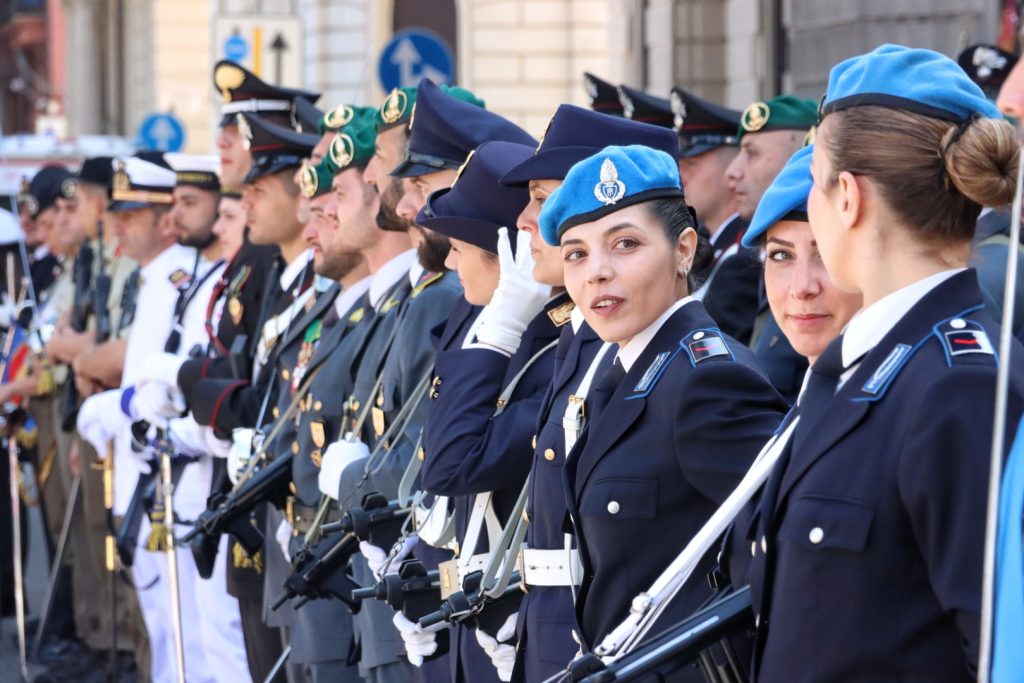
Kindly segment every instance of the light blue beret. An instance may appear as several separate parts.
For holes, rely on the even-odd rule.
[[[562,185],[551,194],[545,202],[539,218],[540,233],[547,243],[557,246],[563,232],[571,227],[596,220],[620,209],[649,200],[668,197],[683,197],[683,190],[676,160],[665,152],[639,145],[610,146],[572,166]]]
[[[820,114],[822,118],[833,112],[856,106],[873,105],[907,110],[934,118],[960,123],[974,115],[990,118],[1002,118],[1001,114],[987,98],[983,92],[952,59],[935,51],[885,44],[867,54],[848,59],[833,67],[830,73],[826,94],[821,103]]]
[[[812,186],[811,165],[813,144],[799,150],[792,156],[779,174],[765,191],[756,209],[750,224],[742,239],[742,245],[749,248],[756,245],[759,238],[776,223],[782,220],[798,220],[807,221],[807,201]]]

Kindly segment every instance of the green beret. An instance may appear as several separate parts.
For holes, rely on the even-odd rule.
[[[377,110],[371,107],[363,107],[342,104],[327,111],[322,116],[319,123],[319,134],[322,136],[329,132],[335,132],[352,123],[358,113],[362,110],[368,110],[372,116]]]
[[[801,98],[790,95],[782,95],[763,102],[756,102],[748,106],[742,113],[737,138],[741,138],[746,133],[764,132],[776,130],[792,130],[807,131],[818,123],[817,105],[813,100]]]
[[[394,88],[376,113],[376,128],[378,132],[409,122],[413,115],[417,91],[417,87]],[[456,86],[439,86],[443,92],[455,98],[483,108],[486,106],[484,101],[467,89]]]
[[[323,195],[330,191],[333,177],[333,173],[325,166],[324,162],[314,165],[307,161],[301,166],[299,177],[299,187],[302,195],[309,199],[312,199]]]
[[[372,108],[358,108],[361,110],[350,124],[341,129],[331,143],[323,160],[332,176],[336,175],[347,168],[365,166],[370,160],[374,153],[376,137],[375,119],[377,111]]]

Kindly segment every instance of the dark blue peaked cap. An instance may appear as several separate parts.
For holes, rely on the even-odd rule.
[[[252,158],[252,167],[243,182],[250,183],[259,178],[291,168],[298,168],[309,155],[319,141],[319,135],[306,134],[298,132],[289,127],[279,126],[268,122],[253,114],[245,113],[236,115],[240,133],[244,136],[246,145]]]
[[[533,147],[502,141],[492,141],[483,144],[473,152],[451,188],[442,189],[432,193],[417,217],[417,223],[429,229],[472,244],[493,253],[497,252],[498,228],[507,227],[514,249],[517,218],[530,199],[526,187],[502,185],[499,181],[509,170],[531,156]]]
[[[531,180],[552,179],[562,180],[573,165],[597,153],[609,145],[642,145],[674,155],[677,148],[677,138],[673,132],[665,128],[598,112],[568,104],[559,106],[551,120],[536,153],[514,168],[500,180],[507,185],[527,183]]]
[[[406,157],[390,174],[399,177],[414,177],[449,169],[457,169],[464,163],[469,153],[485,142],[498,140],[533,146],[538,143],[526,131],[499,115],[446,94],[433,82],[423,79],[418,87]]]

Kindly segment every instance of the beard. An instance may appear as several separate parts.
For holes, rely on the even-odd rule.
[[[425,270],[433,272],[442,272],[446,271],[445,262],[450,249],[450,241],[448,237],[426,229],[416,228],[423,231],[423,241],[417,248],[417,256],[421,265]]]
[[[397,214],[397,205],[402,195],[401,181],[397,178],[391,178],[386,188],[380,195],[380,207],[376,217],[376,222],[379,228],[386,231],[403,232],[408,231],[410,223]]]
[[[191,233],[186,233],[179,236],[177,241],[180,245],[194,248],[200,251],[207,248],[217,240],[217,236],[212,231],[212,226],[207,231],[195,234]]]
[[[357,252],[346,252],[328,256],[325,252],[322,262],[316,269],[316,274],[338,282],[345,277],[363,262],[364,258],[362,254]]]

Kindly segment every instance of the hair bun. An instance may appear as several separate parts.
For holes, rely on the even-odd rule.
[[[1004,119],[976,118],[959,127],[953,126],[943,135],[940,145],[940,155],[948,178],[959,192],[968,199],[984,207],[998,207],[1009,203],[1013,200],[1016,188],[1019,149],[1012,126]]]

